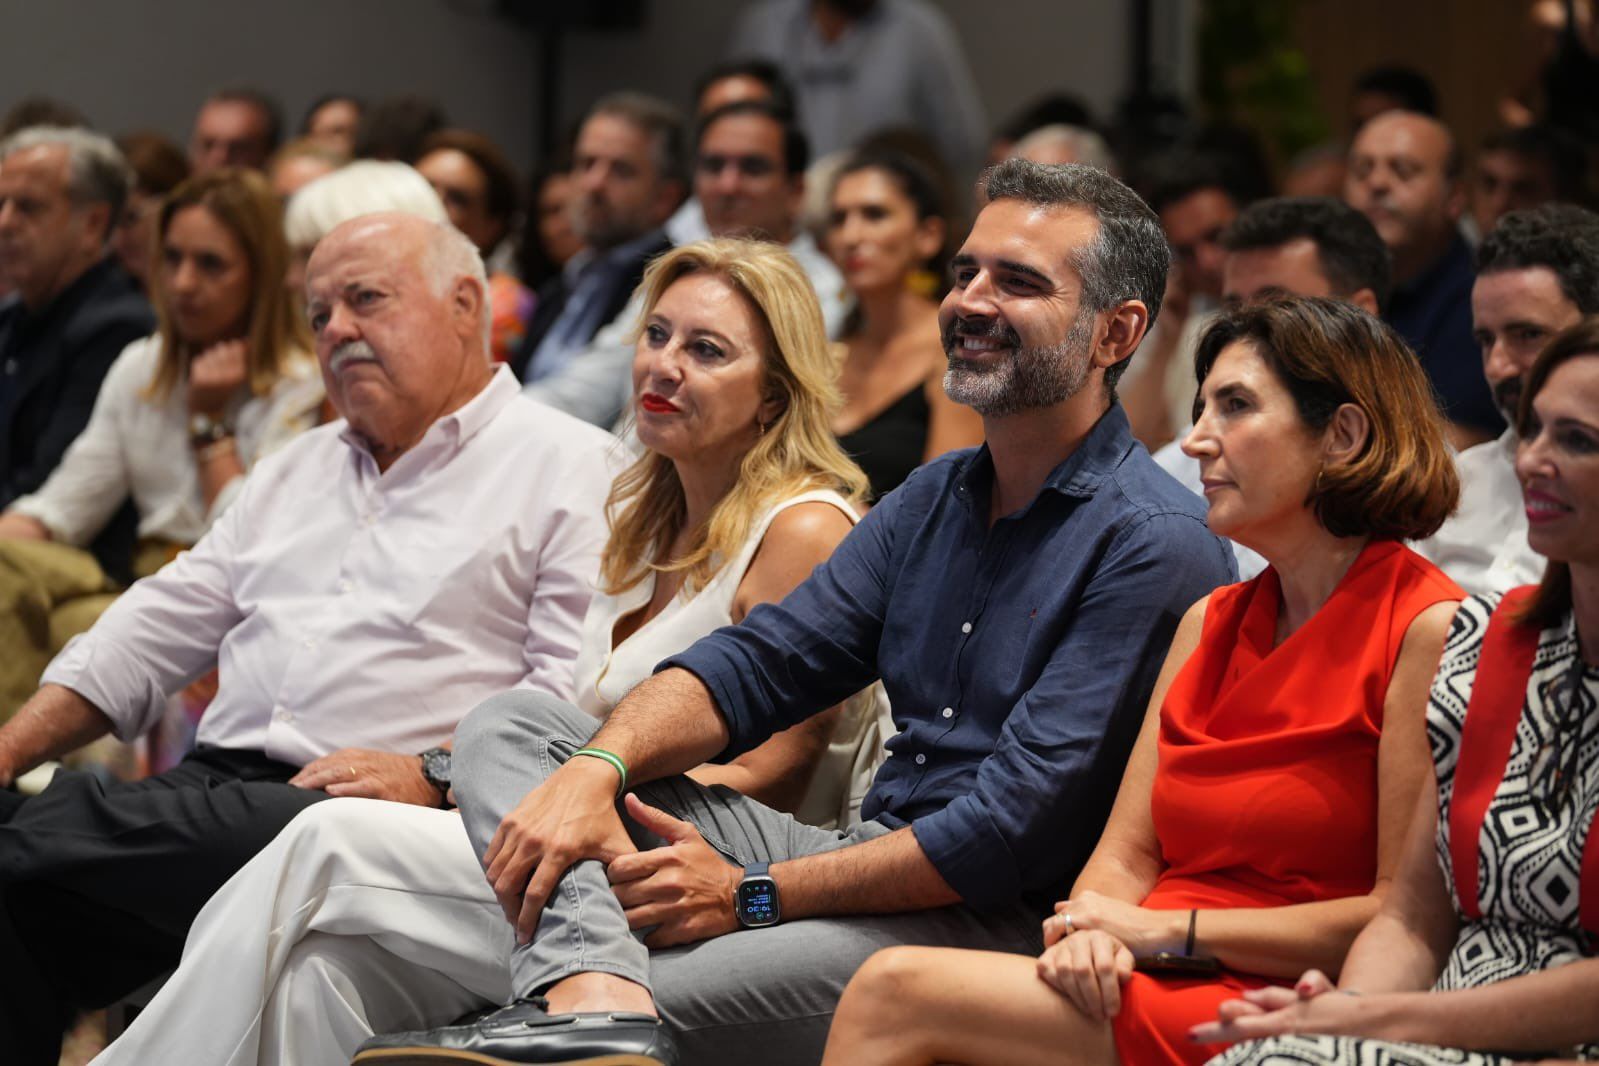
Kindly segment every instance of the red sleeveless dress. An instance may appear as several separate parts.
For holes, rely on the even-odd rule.
[[[1273,647],[1282,591],[1274,570],[1211,594],[1200,644],[1168,690],[1161,717],[1152,813],[1165,867],[1143,906],[1154,909],[1199,909],[1199,940],[1204,947],[1204,909],[1274,907],[1366,894],[1375,881],[1378,801],[1377,756],[1386,691],[1406,632],[1416,617],[1435,603],[1463,599],[1464,593],[1436,567],[1395,541],[1374,541],[1365,548],[1321,609],[1277,648]],[[1187,1041],[1190,1026],[1214,1019],[1220,1003],[1271,980],[1224,970],[1218,977],[1183,978],[1137,973],[1123,986],[1123,1008],[1112,1023],[1122,1063],[1202,1063],[1220,1049]]]

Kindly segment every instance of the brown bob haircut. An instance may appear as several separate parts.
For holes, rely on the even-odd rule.
[[[1526,441],[1536,435],[1533,401],[1559,366],[1579,357],[1599,357],[1599,316],[1590,316],[1558,334],[1544,347],[1527,374],[1516,418],[1516,430],[1521,440]],[[1535,594],[1515,620],[1542,629],[1562,624],[1573,609],[1571,572],[1567,562],[1550,559]]]
[[[1369,440],[1353,461],[1323,468],[1307,501],[1323,526],[1335,536],[1406,540],[1432,535],[1456,508],[1460,485],[1444,433],[1444,423],[1428,381],[1412,351],[1389,326],[1347,302],[1324,298],[1289,298],[1222,313],[1201,338],[1195,356],[1196,377],[1201,386],[1223,351],[1235,343],[1247,343],[1273,371],[1293,398],[1300,417],[1312,434],[1327,429],[1340,405],[1351,404],[1364,411],[1370,424]]]

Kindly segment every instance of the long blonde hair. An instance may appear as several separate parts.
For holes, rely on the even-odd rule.
[[[169,307],[170,300],[160,263],[162,243],[176,214],[186,207],[203,206],[241,244],[252,273],[252,295],[247,333],[247,374],[251,394],[265,396],[276,385],[293,353],[310,353],[310,338],[283,281],[288,259],[281,206],[264,178],[253,171],[227,168],[192,177],[178,186],[161,205],[150,283],[161,336],[161,359],[144,395],[149,399],[163,402],[186,377],[186,368],[194,353],[177,335]]]
[[[806,275],[788,251],[770,242],[716,238],[673,249],[651,263],[640,284],[644,308],[634,337],[669,286],[691,273],[717,276],[750,302],[764,323],[767,342],[760,389],[764,400],[776,400],[780,411],[743,457],[737,482],[715,507],[702,528],[692,531],[688,550],[675,560],[666,559],[686,520],[686,499],[672,460],[650,451],[615,479],[607,504],[609,536],[602,558],[601,577],[606,591],[614,596],[638,584],[649,573],[684,572],[684,587],[691,592],[703,587],[725,561],[741,549],[757,519],[778,502],[805,491],[831,488],[853,503],[863,499],[868,483],[863,471],[842,451],[830,427],[841,400],[837,385],[839,365],[827,342],[819,302]]]

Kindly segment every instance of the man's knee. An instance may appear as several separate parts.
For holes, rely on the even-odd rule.
[[[453,759],[458,771],[485,755],[491,758],[498,752],[502,757],[507,745],[515,747],[525,746],[529,740],[566,740],[579,745],[593,734],[599,722],[574,706],[549,694],[522,690],[514,690],[499,694],[480,704],[465,716],[455,730]]]

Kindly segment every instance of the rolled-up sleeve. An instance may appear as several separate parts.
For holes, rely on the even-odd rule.
[[[829,559],[779,603],[758,605],[738,625],[722,627],[656,668],[680,667],[694,673],[710,690],[731,734],[724,759],[751,750],[775,734],[845,699],[878,679],[877,653],[888,596],[894,532],[904,496],[903,492],[888,495],[841,541]]]
[[[1111,545],[1088,585],[1047,667],[1009,713],[994,750],[980,762],[973,789],[911,823],[917,841],[948,884],[973,906],[996,906],[1054,886],[1080,868],[1100,834],[1154,683],[1178,623],[1188,607],[1236,573],[1226,548],[1192,515],[1156,514],[1129,526]]]

